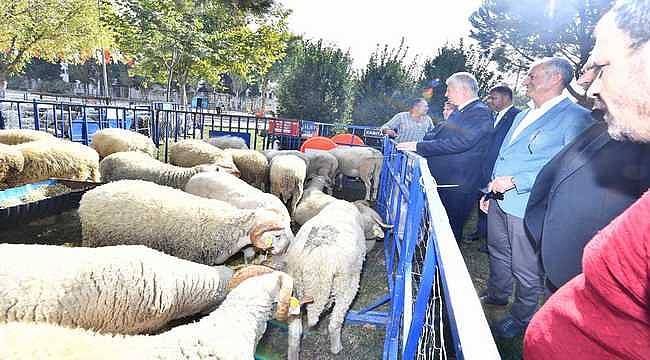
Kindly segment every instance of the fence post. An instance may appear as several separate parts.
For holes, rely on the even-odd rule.
[[[34,98],[33,103],[33,111],[34,125],[34,129],[38,131],[39,129],[40,131],[40,123],[38,113],[38,106],[36,101]]]
[[[82,123],[82,137],[83,143],[84,145],[88,145],[88,132],[87,119],[86,106],[82,105],[83,116]]]

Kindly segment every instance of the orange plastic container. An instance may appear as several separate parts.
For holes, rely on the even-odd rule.
[[[338,134],[334,136],[331,138],[336,144],[343,145],[366,145],[363,141],[359,136],[351,134],[346,133],[344,134]]]
[[[318,150],[329,150],[338,146],[332,139],[325,137],[318,136],[307,139],[301,146],[299,151],[304,152],[309,149]]]

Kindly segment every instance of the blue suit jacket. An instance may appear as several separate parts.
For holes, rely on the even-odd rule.
[[[502,144],[499,154],[494,166],[493,177],[504,176],[510,176],[514,177],[516,188],[507,192],[499,203],[502,209],[508,214],[523,218],[532,187],[539,172],[550,160],[587,127],[593,123],[590,112],[566,98],[549,110],[541,117],[524,129],[510,145],[510,141],[513,132],[526,116],[530,110],[520,112],[516,117]]]
[[[484,177],[483,186],[487,186],[491,178],[494,166],[505,137],[508,133],[516,116],[521,110],[513,106],[506,112],[497,125],[494,130],[493,138],[489,148],[486,154],[485,161],[483,165],[483,173]]]
[[[448,120],[440,123],[425,137],[424,141],[417,143],[417,153],[426,158],[432,175],[439,184],[457,184],[461,186],[457,191],[468,193],[477,192],[482,178],[482,164],[487,150],[490,144],[494,130],[491,112],[485,104],[477,100],[464,107],[461,111],[455,111]]]

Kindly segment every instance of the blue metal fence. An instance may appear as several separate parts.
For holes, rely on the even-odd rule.
[[[384,165],[382,173],[378,209],[387,222],[395,226],[384,242],[388,280],[390,310],[387,319],[384,359],[431,359],[435,358],[480,359],[500,359],[499,355],[477,295],[448,221],[447,215],[438,195],[438,191],[453,191],[453,189],[438,189],[435,180],[431,175],[425,160],[416,154],[397,152],[393,141],[386,139],[384,145]]]

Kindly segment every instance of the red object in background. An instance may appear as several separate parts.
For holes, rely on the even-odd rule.
[[[345,145],[366,145],[363,141],[359,136],[351,134],[338,134],[334,136],[331,138],[336,144]]]
[[[299,149],[302,153],[309,149],[318,150],[330,150],[337,147],[337,144],[331,139],[326,137],[316,136],[310,138],[304,142]]]
[[[268,125],[268,130],[269,134],[274,135],[281,135],[292,136],[296,137],[300,135],[300,125],[299,121],[295,120],[269,120]]]
[[[106,48],[105,50],[104,48],[104,60],[106,64],[110,64],[111,60],[111,57],[110,50]]]

